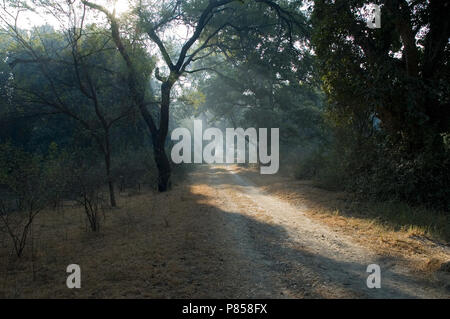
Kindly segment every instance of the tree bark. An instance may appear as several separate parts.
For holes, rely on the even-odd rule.
[[[171,172],[171,167],[170,162],[167,156],[165,151],[164,144],[161,144],[157,141],[153,148],[154,150],[154,157],[158,170],[158,192],[164,192],[169,190],[171,186],[170,180]]]
[[[154,156],[158,171],[158,189],[160,192],[164,192],[170,189],[171,183],[170,185],[171,165],[169,159],[166,154],[165,149],[165,143],[168,135],[169,117],[170,99],[171,89],[177,77],[176,74],[172,73],[167,80],[162,83],[161,88],[161,114],[159,131],[158,129],[156,134],[154,134],[155,138],[152,139],[154,152]]]
[[[106,172],[108,187],[109,187],[110,203],[111,207],[115,207],[117,206],[115,197],[114,184],[113,179],[111,173],[111,154],[109,137],[109,133],[108,128],[105,128],[105,147],[104,152],[105,160]]]
[[[105,156],[106,169],[107,179],[109,190],[110,200],[110,204],[112,207],[116,207],[117,206],[115,196],[114,183],[111,174],[111,164],[110,155],[108,152]]]

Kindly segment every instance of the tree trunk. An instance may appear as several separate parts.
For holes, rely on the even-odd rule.
[[[111,177],[108,177],[109,180],[108,181],[109,190],[110,198],[110,203],[112,207],[116,207],[117,206],[115,198],[114,184],[109,178]]]
[[[171,89],[173,85],[174,81],[173,80],[174,76],[172,73],[168,80],[162,83],[161,88],[161,112],[160,125],[159,129],[152,140],[154,148],[154,156],[155,160],[158,170],[158,188],[159,192],[164,192],[170,189],[170,183],[171,167],[170,162],[165,152],[165,142],[168,134],[169,118],[170,96]]]
[[[108,133],[107,131],[106,138],[106,145],[105,154],[106,173],[109,190],[110,199],[110,203],[111,207],[115,207],[117,206],[115,196],[114,185],[113,180],[111,174],[111,156],[109,138]]]
[[[158,172],[158,192],[164,192],[169,190],[171,185],[170,181],[171,171],[171,167],[170,162],[165,152],[164,145],[158,142],[154,146],[154,158],[157,166]]]

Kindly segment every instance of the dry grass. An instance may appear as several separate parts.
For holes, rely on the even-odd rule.
[[[190,296],[193,288],[189,283],[192,275],[191,268],[185,265],[189,258],[186,253],[186,245],[192,232],[190,228],[195,217],[195,210],[196,200],[192,198],[188,201],[179,200],[188,190],[183,187],[175,186],[173,191],[165,194],[159,194],[148,190],[132,196],[121,194],[118,199],[118,208],[106,210],[101,220],[101,232],[96,234],[89,231],[82,208],[78,207],[65,207],[60,211],[47,210],[42,212],[36,219],[33,229],[33,235],[28,242],[24,256],[18,260],[13,253],[11,243],[5,234],[0,234],[0,293],[1,298],[69,298],[73,297],[86,298],[161,298]],[[67,276],[66,267],[72,263],[80,265],[82,289],[68,289],[65,283]]]
[[[216,195],[211,187],[184,182],[174,183],[172,191],[162,194],[147,190],[132,194],[119,194],[118,199],[118,208],[105,210],[101,220],[101,232],[96,234],[90,231],[81,207],[66,206],[60,211],[46,210],[36,217],[33,232],[33,246],[30,238],[23,257],[19,260],[15,257],[8,237],[0,232],[0,298],[233,298],[250,296],[251,283],[242,278],[240,264],[236,262],[239,258],[221,236],[223,214],[211,203]],[[68,264],[78,264],[81,268],[81,289],[67,289],[66,284]]]
[[[138,265],[135,259],[157,254],[151,247],[145,243],[152,241],[152,232],[135,232],[142,227],[152,227],[152,222],[148,221],[151,215],[156,215],[152,199],[154,194],[148,194],[131,197],[119,196],[119,208],[106,210],[101,220],[101,233],[91,233],[81,207],[65,207],[59,211],[46,210],[41,213],[36,219],[33,229],[32,237],[28,241],[26,253],[20,260],[11,254],[10,243],[7,237],[2,238],[2,245],[0,251],[0,297],[42,297],[46,298],[59,297],[100,297],[107,293],[113,297],[127,296],[128,291],[118,291],[110,288],[105,291],[104,284],[109,282],[113,285],[116,280],[124,280],[129,282],[138,281],[138,277],[132,278],[126,274],[134,272],[141,274],[157,271],[157,266],[145,264]],[[65,287],[66,274],[65,269],[71,263],[80,264],[82,272],[82,290],[70,290]],[[161,221],[155,218],[153,224]],[[34,248],[33,253],[30,246]],[[127,269],[127,273],[122,270]]]

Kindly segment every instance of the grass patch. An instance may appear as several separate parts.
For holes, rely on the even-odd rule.
[[[363,203],[359,201],[351,201],[349,209],[352,215],[365,218],[372,218],[377,223],[381,225],[388,230],[397,231],[405,231],[411,235],[424,236],[436,240],[450,242],[450,216],[448,213],[429,209],[424,207],[416,207],[400,201],[386,201],[382,202],[370,201]]]

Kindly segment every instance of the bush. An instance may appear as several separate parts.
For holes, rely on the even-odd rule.
[[[46,207],[49,201],[49,179],[47,173],[42,164],[42,158],[36,155],[27,153],[8,144],[4,144],[0,146],[0,183],[1,187],[0,202],[0,219],[2,226],[1,230],[7,233],[11,239],[17,256],[21,257],[27,241],[28,236],[31,230],[33,222],[38,213]]]
[[[312,178],[320,182],[322,186],[333,189],[338,188],[350,191],[361,197],[379,200],[399,200],[416,205],[423,205],[434,209],[450,211],[450,151],[446,149],[437,151],[431,149],[431,142],[429,148],[423,149],[414,153],[406,152],[405,148],[393,143],[389,143],[389,139],[381,135],[365,138],[342,135],[325,149],[312,152],[302,159],[296,171],[296,178]]]
[[[319,172],[323,167],[325,160],[325,156],[320,150],[316,150],[305,156],[300,157],[299,162],[294,174],[297,179],[309,179],[317,176]]]
[[[154,161],[152,151],[143,148],[138,150],[127,150],[114,157],[114,163],[113,174],[115,179],[118,183],[119,190],[123,191],[127,188],[134,188],[140,190],[141,186],[146,184],[156,188],[157,182],[157,169]]]
[[[80,204],[83,208],[91,230],[94,232],[100,232],[100,212],[107,204],[107,199],[108,195],[103,192],[106,182],[106,177],[104,173],[104,169],[98,165],[94,165],[82,157],[77,157],[76,161],[71,161],[69,167],[68,167],[70,174],[68,178],[65,191],[68,198],[73,200]]]

